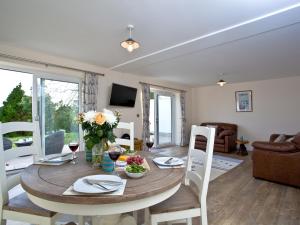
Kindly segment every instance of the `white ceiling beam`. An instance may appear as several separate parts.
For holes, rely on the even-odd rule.
[[[266,19],[286,12],[300,7],[300,3],[298,3],[287,7],[265,14],[261,16],[232,25],[219,30],[208,33],[189,40],[176,44],[148,54],[127,61],[120,64],[114,66],[109,69],[111,70],[116,69],[124,66],[144,59],[152,56],[160,54],[164,52],[190,44],[194,42],[198,41],[218,35],[238,28],[251,24],[261,21]]]

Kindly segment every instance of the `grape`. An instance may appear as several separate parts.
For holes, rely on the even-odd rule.
[[[134,156],[128,157],[126,161],[128,165],[134,165],[132,164],[139,165],[143,164],[144,160],[141,156],[137,155],[138,156]]]

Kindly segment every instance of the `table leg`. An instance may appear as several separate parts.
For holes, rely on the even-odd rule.
[[[96,216],[92,217],[92,225],[124,225],[122,224],[131,225],[137,225],[137,224],[133,216],[131,216],[128,214],[114,214],[116,215],[100,216]]]

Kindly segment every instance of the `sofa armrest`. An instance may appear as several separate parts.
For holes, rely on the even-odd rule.
[[[255,149],[270,151],[276,152],[280,152],[285,153],[285,152],[289,153],[292,152],[296,152],[298,151],[294,144],[289,142],[279,143],[270,142],[266,142],[256,141],[257,142],[253,142],[252,145]]]

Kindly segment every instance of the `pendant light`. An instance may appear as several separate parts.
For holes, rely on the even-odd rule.
[[[128,25],[127,29],[129,30],[129,38],[126,40],[122,42],[121,41],[121,46],[124,48],[129,52],[131,52],[136,49],[140,47],[140,44],[134,40],[132,38],[132,31],[134,28],[134,26],[132,25]]]
[[[219,86],[223,87],[227,82],[222,79],[220,79],[217,83]]]

